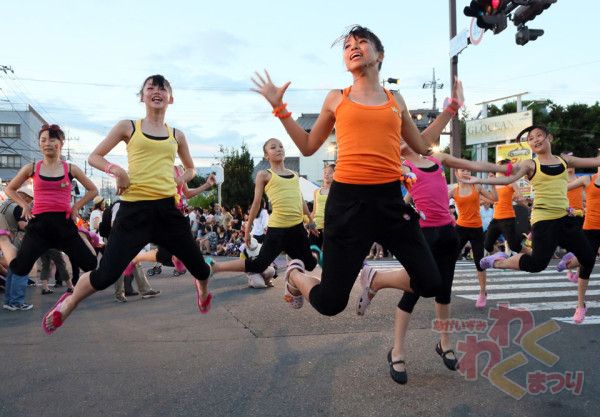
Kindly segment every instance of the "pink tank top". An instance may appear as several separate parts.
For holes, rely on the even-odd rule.
[[[437,169],[432,172],[423,171],[408,160],[404,160],[404,164],[408,166],[416,174],[417,178],[410,191],[410,193],[417,209],[423,212],[426,218],[420,220],[421,227],[434,227],[454,224],[454,219],[450,213],[449,208],[448,188],[444,175],[441,162],[432,157],[424,157],[438,165]]]
[[[64,177],[58,181],[51,181],[45,180],[40,177],[40,169],[43,161],[38,161],[35,166],[33,178],[34,197],[32,213],[35,215],[47,212],[65,212],[68,218],[71,211],[71,182],[69,178],[69,168],[67,162],[62,162],[64,171]]]

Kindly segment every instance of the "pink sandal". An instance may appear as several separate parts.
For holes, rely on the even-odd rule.
[[[194,278],[195,288],[196,286],[197,298],[197,303],[198,309],[201,314],[206,314],[210,311],[212,298],[213,298],[212,293],[209,292],[207,298],[203,301],[201,297],[201,291],[200,284],[198,280]]]
[[[63,301],[68,297],[72,295],[70,292],[64,292],[52,308],[43,318],[42,324],[42,328],[47,335],[50,335],[60,327],[62,326],[63,322],[62,318],[62,314],[59,310],[61,306]],[[51,328],[46,324],[47,318],[51,315],[52,319]]]
[[[304,263],[300,260],[296,259],[290,262],[287,269],[285,274],[284,287],[284,301],[290,304],[291,307],[295,309],[300,309],[303,305],[304,300],[302,295],[295,295],[290,292],[289,288],[294,290],[299,291],[296,287],[289,282],[289,275],[293,270],[297,270],[302,273],[306,272],[305,271]]]

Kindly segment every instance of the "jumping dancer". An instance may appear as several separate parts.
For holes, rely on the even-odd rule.
[[[568,191],[585,189],[586,197],[586,214],[583,225],[583,231],[591,246],[594,255],[597,255],[600,245],[600,167],[598,172],[592,176],[582,176],[568,183]],[[579,267],[579,262],[573,253],[567,252],[555,268],[560,272],[567,270],[567,277],[571,282],[578,283],[579,273],[577,270],[573,271],[570,270]]]
[[[294,308],[302,308],[304,296],[319,313],[330,316],[336,315],[345,309],[353,285],[373,242],[377,241],[391,251],[407,270],[411,276],[402,278],[402,290],[428,297],[436,296],[443,285],[433,257],[418,224],[418,214],[403,201],[400,180],[403,176],[400,154],[400,145],[403,140],[412,148],[421,154],[431,154],[430,147],[461,105],[455,97],[445,111],[431,125],[427,133],[421,134],[414,123],[402,97],[381,87],[379,71],[384,57],[384,48],[378,37],[366,27],[354,26],[342,38],[344,64],[353,77],[353,84],[346,89],[329,91],[312,131],[307,132],[292,119],[282,98],[291,82],[276,87],[267,72],[263,75],[256,73],[255,90],[264,96],[303,155],[311,155],[320,148],[335,126],[338,146],[338,159],[325,210],[325,231],[323,246],[323,269],[321,281],[305,273],[305,266],[301,260],[292,260],[286,273],[284,298]],[[391,373],[399,358],[390,351],[389,358]],[[401,271],[397,270],[380,273],[388,275],[399,275]],[[455,93],[462,88],[457,80],[454,89]]]
[[[80,209],[97,194],[97,188],[78,166],[61,161],[61,152],[65,137],[64,133],[57,124],[52,125],[43,125],[38,134],[39,146],[44,158],[41,161],[25,165],[6,187],[5,192],[15,202],[20,205],[23,211],[22,216],[29,221],[21,246],[16,256],[10,263],[7,281],[12,280],[12,287],[24,288],[27,284],[27,275],[39,257],[51,248],[63,251],[78,265],[87,272],[97,265],[95,253],[88,248],[79,234],[75,223]],[[33,178],[34,200],[32,209],[17,191],[28,178]],[[85,195],[71,206],[71,179],[77,179],[86,189]],[[61,299],[70,294],[66,292]]]
[[[574,323],[580,323],[584,320],[586,311],[585,302],[585,294],[590,274],[593,268],[595,256],[589,243],[574,216],[570,215],[567,196],[567,167],[588,168],[600,166],[600,157],[592,158],[579,158],[572,156],[557,157],[551,153],[551,142],[546,126],[534,125],[522,131],[516,138],[520,139],[523,134],[527,133],[527,140],[533,152],[537,154],[536,158],[519,163],[511,175],[499,178],[471,178],[468,183],[509,184],[526,175],[529,179],[535,193],[531,217],[532,231],[532,254],[518,254],[509,258],[502,252],[483,258],[480,264],[483,269],[494,267],[532,272],[540,272],[547,267],[558,245],[575,254],[581,265],[578,283],[578,303],[573,317]]]
[[[335,164],[329,164],[323,168],[323,182],[322,186],[314,191],[313,208],[311,215],[313,217],[316,228],[317,234],[311,234],[310,240],[312,245],[315,245],[318,249],[322,249],[324,226],[324,217],[326,202],[333,179],[333,175],[335,170]]]
[[[513,200],[522,201],[522,197],[516,184],[512,183],[504,186],[496,186],[495,189],[497,196],[493,206],[494,210],[493,214],[493,218],[489,225],[485,236],[484,249],[489,253],[494,252],[494,246],[500,235],[503,235],[509,249],[514,252],[518,253],[522,250],[521,237],[517,236],[516,227],[516,215],[513,206]],[[508,165],[511,161],[506,159],[499,162],[500,165]]]
[[[177,185],[191,180],[195,174],[193,163],[185,136],[182,132],[165,125],[166,108],[173,102],[171,84],[161,75],[152,75],[145,80],[140,91],[140,99],[146,109],[145,118],[136,121],[123,120],[116,124],[106,137],[91,154],[88,160],[92,166],[116,177],[117,194],[121,195],[121,204],[103,256],[97,270],[82,275],[72,295],[63,299],[47,313],[43,320],[43,328],[50,334],[58,328],[82,300],[96,292],[107,288],[117,280],[130,261],[147,243],[152,242],[163,246],[182,261],[195,278],[198,310],[202,313],[208,313],[212,296],[208,291],[208,279],[211,269],[205,262],[190,232],[190,225],[177,207]],[[104,156],[122,141],[126,143],[128,159],[128,171],[106,160]],[[185,167],[185,174],[175,179],[172,172],[176,153]]]
[[[456,228],[459,238],[459,247],[463,248],[468,241],[470,243],[478,278],[480,288],[480,292],[475,304],[476,308],[485,308],[487,298],[486,289],[486,272],[481,268],[479,263],[484,255],[484,235],[480,210],[480,195],[491,201],[497,201],[498,198],[495,186],[489,191],[480,186],[464,184],[459,182],[449,193],[449,198],[454,198],[458,211],[458,216]],[[471,171],[464,169],[459,169],[456,175],[460,178],[469,178],[471,175]]]
[[[270,169],[258,171],[256,178],[254,198],[245,227],[245,246],[250,248],[252,235],[251,230],[252,224],[262,206],[263,194],[266,193],[272,205],[272,212],[269,218],[268,230],[257,257],[216,263],[213,264],[213,272],[238,271],[262,275],[267,286],[275,272],[271,264],[281,252],[285,251],[288,256],[294,259],[299,258],[305,263],[308,270],[313,270],[317,263],[309,247],[309,240],[303,222],[303,214],[309,215],[307,206],[302,197],[298,174],[286,168],[284,164],[285,153],[282,142],[272,137],[263,144],[264,157],[270,164]]]
[[[404,164],[416,174],[417,180],[412,186],[405,199],[409,201],[411,197],[422,216],[420,223],[424,235],[442,278],[443,288],[435,297],[435,315],[439,323],[447,323],[450,317],[451,290],[457,257],[461,248],[459,236],[454,226],[455,221],[449,210],[449,194],[442,166],[470,171],[506,171],[507,167],[485,162],[475,162],[456,158],[444,153],[436,153],[428,157],[424,157],[416,153],[406,144],[402,144],[402,155],[405,159]],[[406,352],[405,346],[406,334],[411,314],[419,298],[416,294],[404,292],[396,310],[395,341],[391,356],[400,358],[402,370],[390,367],[391,376],[396,382],[405,383],[407,379],[405,364]],[[386,288],[395,288],[402,289],[402,281],[408,279],[407,270],[402,270],[404,276],[395,275],[395,280],[381,272],[376,272],[372,266],[365,265],[360,274],[363,291],[357,305],[357,314],[363,315],[377,291]],[[444,330],[442,326],[439,330],[440,338],[434,350],[441,356],[446,367],[451,370],[457,370],[457,360],[454,353],[449,332]],[[478,211],[478,195],[474,210]],[[479,243],[482,250],[482,238]]]

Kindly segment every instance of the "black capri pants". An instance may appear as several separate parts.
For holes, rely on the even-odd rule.
[[[45,212],[37,215],[29,221],[23,241],[15,259],[9,264],[12,272],[20,276],[28,275],[37,259],[51,248],[64,252],[85,271],[89,271],[95,268],[97,264],[96,254],[90,251],[80,236],[77,227],[71,218],[66,216],[66,212]]]
[[[459,246],[459,237],[453,225],[449,225],[434,227],[425,227],[422,229],[426,240],[431,250],[440,274],[442,283],[442,289],[435,297],[436,303],[445,305],[450,304],[451,298],[451,291],[457,257],[462,246]],[[398,308],[408,313],[412,313],[414,307],[419,299],[419,295],[405,292],[398,304]]]
[[[480,261],[483,257],[484,253],[484,233],[482,227],[466,227],[457,225],[456,229],[459,239],[459,250],[463,248],[467,242],[470,242],[473,255],[474,261],[477,271],[484,271],[480,266]]]
[[[370,185],[344,184],[334,181],[331,186],[325,212],[326,231],[323,244],[323,271],[320,284],[312,288],[309,297],[310,302],[317,311],[324,315],[333,316],[344,310],[348,302],[350,293],[365,258],[374,242],[378,242],[392,252],[409,274],[411,290],[422,296],[429,297],[437,295],[441,288],[441,279],[433,256],[421,231],[418,221],[419,216],[412,208],[404,202],[399,181],[384,184]]]
[[[151,242],[161,246],[181,260],[189,272],[198,280],[207,280],[210,273],[210,268],[205,262],[199,248],[190,232],[189,222],[176,207],[174,197],[164,198],[165,199],[132,202],[122,201],[110,234],[104,254],[97,269],[91,272],[90,281],[94,289],[103,290],[116,282],[128,264],[146,244]]]
[[[557,247],[560,246],[576,256],[580,264],[579,278],[588,279],[592,271],[595,261],[595,253],[579,224],[578,218],[570,216],[565,216],[558,219],[538,221],[532,227],[532,251],[530,255],[526,254],[522,255],[519,261],[519,269],[523,271],[532,272],[539,272],[545,269],[548,265]]]
[[[522,240],[520,236],[517,236],[516,229],[516,223],[515,218],[509,218],[505,219],[492,219],[488,227],[485,238],[484,249],[491,253],[498,238],[502,234],[508,243],[510,250],[517,253],[521,251],[522,247],[521,242]]]
[[[245,272],[262,273],[276,258],[283,250],[291,259],[298,259],[302,260],[307,270],[312,270],[316,267],[317,262],[311,251],[306,229],[304,227],[303,222],[288,228],[269,227],[259,253],[255,258],[249,258],[245,259]]]

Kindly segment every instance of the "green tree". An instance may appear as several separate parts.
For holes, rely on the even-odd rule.
[[[241,148],[227,148],[221,145],[220,150],[221,156],[220,160],[224,170],[224,181],[222,185],[222,202],[230,207],[238,203],[245,211],[253,199],[254,187],[254,182],[252,176],[254,166],[252,158],[245,143],[242,143]]]

